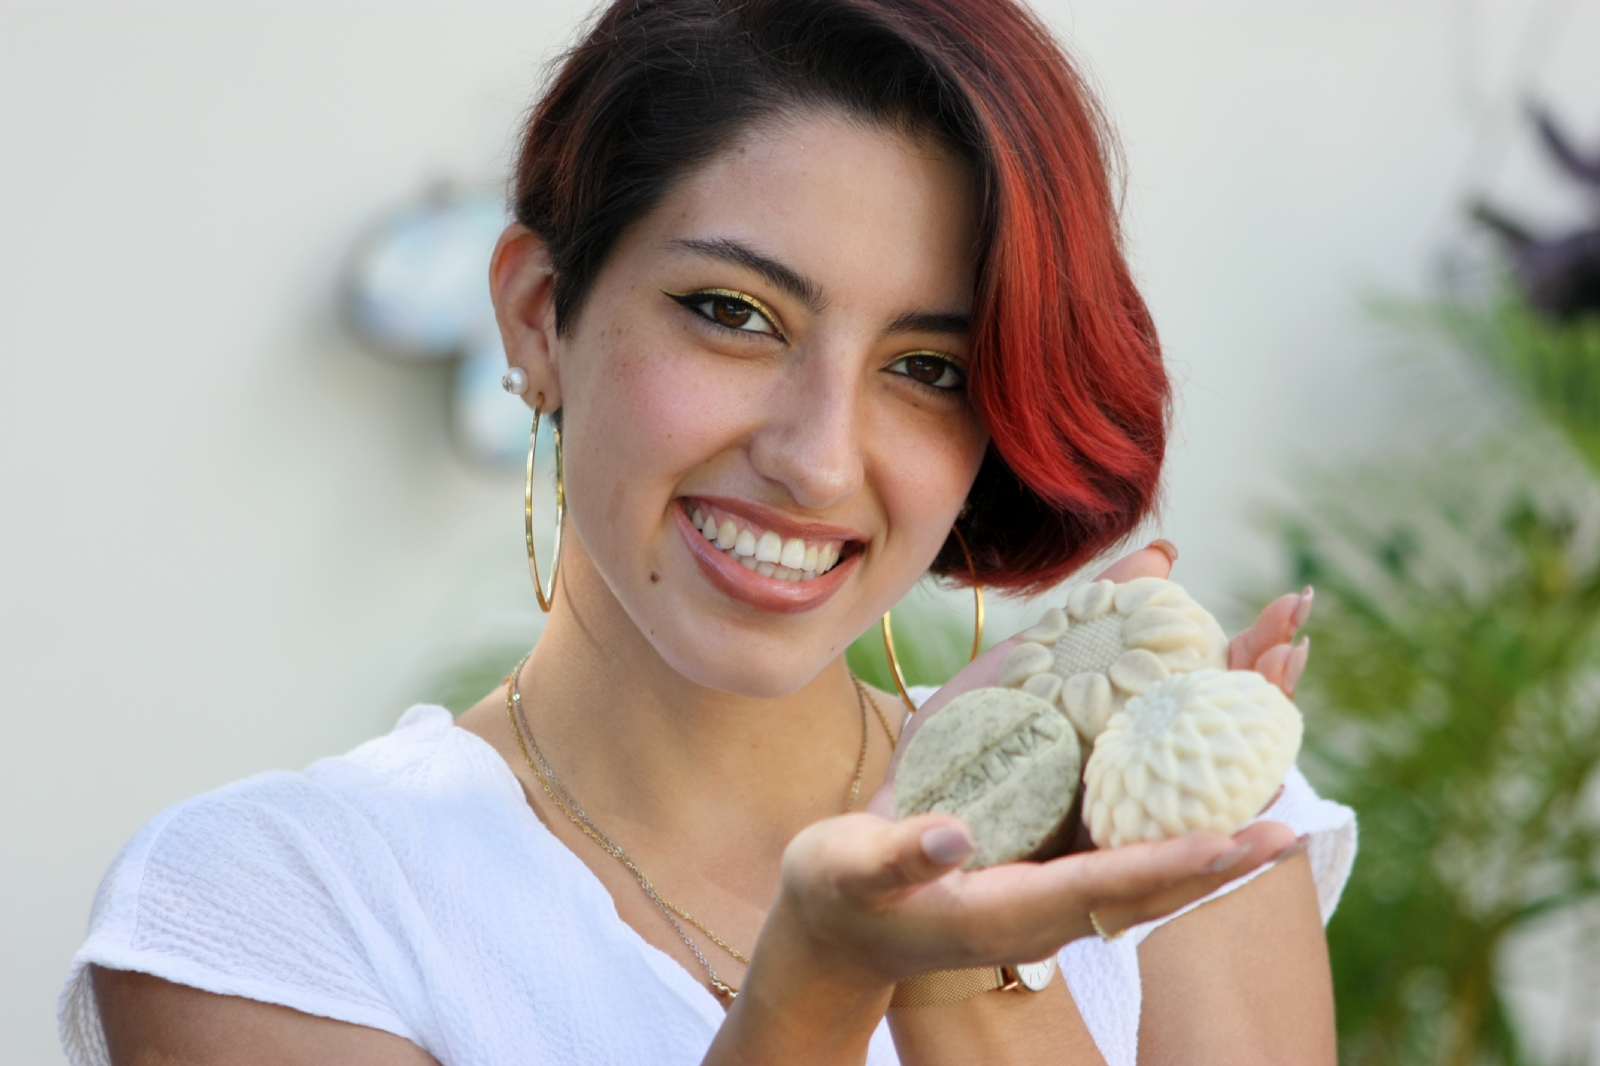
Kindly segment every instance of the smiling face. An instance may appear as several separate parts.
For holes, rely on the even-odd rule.
[[[827,114],[809,114],[750,132],[674,187],[656,209],[625,231],[567,329],[557,336],[542,312],[547,367],[507,346],[540,388],[560,398],[570,530],[562,580],[587,626],[632,626],[674,670],[696,684],[749,696],[779,696],[801,688],[910,588],[937,555],[976,475],[987,441],[962,388],[974,278],[975,204],[968,169],[934,144]]]

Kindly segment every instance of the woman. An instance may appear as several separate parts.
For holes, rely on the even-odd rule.
[[[1230,838],[1209,835],[964,873],[972,840],[954,818],[882,818],[893,806],[892,755],[905,723],[894,699],[855,683],[842,652],[926,572],[1013,591],[1050,588],[1132,530],[1153,505],[1169,397],[1150,320],[1121,259],[1098,114],[1055,43],[1023,10],[996,0],[621,0],[602,14],[531,115],[490,280],[516,392],[561,425],[568,520],[547,628],[507,684],[453,723],[442,709],[413,708],[390,736],[296,774],[267,774],[172,808],[143,830],[109,873],[63,1000],[63,1036],[75,1062],[818,1062],[1332,1062],[1332,1011],[1321,922],[1343,879],[1334,848],[1351,823],[1292,774],[1269,816]],[[1292,690],[1306,656],[1292,641],[1310,594],[1280,598],[1231,648],[1231,660]],[[1065,978],[890,1011],[895,989],[927,990],[929,972],[1023,964],[1060,953]],[[916,716],[919,723],[960,690],[993,682],[1005,645],[979,658]],[[1168,572],[1172,553],[1160,543],[1112,567],[1116,578]],[[1157,928],[1148,925],[1255,871],[1249,884]]]

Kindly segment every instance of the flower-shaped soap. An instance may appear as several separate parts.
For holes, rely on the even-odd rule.
[[[1097,581],[1076,588],[1069,594],[1065,609],[1050,609],[1036,625],[1022,634],[1023,640],[1002,663],[999,684],[1024,690],[1064,709],[1088,749],[1110,718],[1129,699],[1170,676],[1209,667],[1227,667],[1227,638],[1215,619],[1178,584],[1149,576],[1124,583]]]
[[[1302,737],[1302,716],[1286,696],[1257,672],[1204,669],[1155,681],[1113,714],[1097,737],[1085,771],[1084,819],[1096,846],[1103,848],[1170,838],[1195,830],[1232,834],[1263,810],[1296,760]]]
[[[961,694],[926,722],[909,740],[895,776],[898,817],[933,812],[952,814],[964,820],[978,846],[967,866],[975,868],[1052,854],[1066,843],[1060,836],[1077,823],[1069,820],[1078,792],[1081,757],[1076,732],[1059,707],[1022,690],[986,687]]]

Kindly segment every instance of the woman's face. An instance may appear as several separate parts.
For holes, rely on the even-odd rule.
[[[987,441],[963,389],[974,279],[975,201],[967,168],[933,144],[832,116],[811,114],[753,131],[681,183],[621,239],[566,333],[551,340],[551,373],[560,390],[570,534],[582,543],[571,565],[593,568],[601,583],[564,578],[570,595],[610,596],[615,603],[576,604],[587,618],[627,618],[670,666],[695,683],[750,696],[774,697],[800,689],[910,588],[942,546],[976,475]]]

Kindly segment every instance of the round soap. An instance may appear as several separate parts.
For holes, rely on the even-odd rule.
[[[1256,672],[1203,669],[1154,683],[1116,712],[1096,740],[1085,771],[1084,820],[1096,845],[1102,848],[1175,837],[1193,830],[1232,834],[1261,812],[1278,788],[1298,755],[1303,727],[1300,712],[1280,690]]]
[[[896,773],[895,787],[899,817],[931,812],[952,814],[963,819],[978,845],[967,866],[976,868],[1028,858],[1053,849],[1066,829],[1078,792],[1081,757],[1077,736],[1060,708],[1038,697],[1016,689],[988,688],[967,692],[952,700],[911,737]]]
[[[1069,594],[1065,608],[1048,610],[1038,624],[1021,634],[1023,641],[1004,660],[998,682],[1003,686],[1021,688],[1063,708],[1088,749],[1113,714],[1131,697],[1174,674],[1227,666],[1227,639],[1218,622],[1177,583],[1148,576],[1123,583],[1099,581],[1080,586]]]

